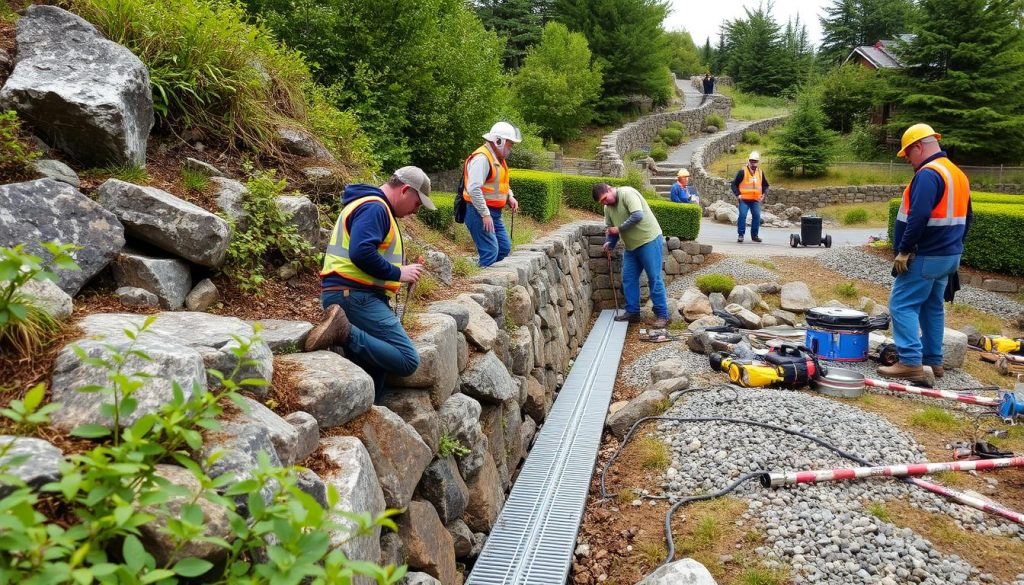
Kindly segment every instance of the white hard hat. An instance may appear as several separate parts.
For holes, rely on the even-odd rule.
[[[493,142],[502,139],[510,141],[514,143],[518,143],[522,141],[522,135],[518,128],[507,122],[503,121],[499,121],[492,126],[489,132],[483,135],[484,139]]]
[[[749,154],[748,160],[760,161],[760,155],[759,151],[751,151],[750,156]]]

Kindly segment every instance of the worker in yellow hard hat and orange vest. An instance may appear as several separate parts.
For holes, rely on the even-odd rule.
[[[899,358],[898,364],[878,368],[879,374],[920,382],[928,378],[923,366],[930,366],[936,378],[943,375],[944,296],[948,279],[957,272],[972,217],[969,181],[963,171],[950,161],[938,142],[941,136],[926,124],[915,124],[904,131],[898,156],[903,157],[914,167],[915,175],[904,191],[894,227],[893,248],[897,253],[893,268],[894,281],[889,300],[894,340]]]
[[[511,251],[511,240],[502,220],[502,211],[507,205],[513,213],[517,213],[519,204],[509,187],[509,170],[506,160],[511,152],[513,145],[522,141],[522,133],[509,122],[500,121],[494,124],[488,133],[482,135],[486,142],[472,153],[465,161],[463,179],[465,187],[462,197],[471,207],[466,213],[465,224],[477,247],[480,267],[487,267],[505,258]]]
[[[760,155],[758,151],[752,151],[748,157],[748,164],[738,171],[731,185],[731,189],[738,200],[739,215],[737,228],[738,232],[737,242],[742,243],[744,239],[747,213],[751,213],[751,239],[755,242],[761,242],[759,235],[761,208],[769,188],[769,184],[763,172],[759,167]]]

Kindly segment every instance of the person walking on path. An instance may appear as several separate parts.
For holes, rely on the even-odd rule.
[[[758,236],[759,232],[762,204],[769,190],[769,183],[759,165],[760,155],[758,151],[752,151],[748,157],[748,164],[738,171],[731,185],[731,190],[738,199],[738,206],[739,214],[737,227],[738,233],[737,242],[742,243],[744,241],[747,213],[751,213],[751,238],[755,243],[763,240]]]
[[[696,192],[695,188],[688,186],[688,182],[690,174],[687,169],[680,169],[677,174],[677,182],[671,187],[670,196],[671,201],[678,203],[689,203],[700,204],[698,193]]]
[[[486,142],[472,153],[465,161],[463,177],[465,188],[462,198],[473,207],[466,214],[465,224],[477,247],[480,267],[487,267],[505,258],[511,252],[512,242],[502,220],[502,210],[507,205],[516,214],[519,204],[509,188],[509,171],[506,160],[514,144],[521,142],[522,136],[519,130],[509,123],[502,121],[494,124],[488,133],[482,135]]]
[[[343,347],[346,356],[370,374],[374,383],[376,401],[381,398],[386,374],[409,376],[419,367],[419,356],[397,315],[389,308],[390,301],[396,297],[403,283],[413,284],[420,278],[423,268],[421,264],[405,264],[403,239],[397,219],[415,213],[421,204],[431,210],[437,209],[430,197],[431,185],[429,177],[418,167],[407,166],[399,169],[380,188],[364,184],[352,184],[345,188],[342,200],[343,207],[326,250],[321,277],[321,303],[327,313],[324,320],[310,331],[305,343],[305,351],[322,350],[334,345]]]
[[[702,84],[703,96],[701,102],[702,105],[714,91],[715,78],[711,76],[710,72],[707,72],[702,80]]]
[[[930,366],[935,377],[943,376],[944,297],[948,281],[957,272],[966,237],[973,216],[969,180],[960,168],[950,161],[938,142],[941,136],[926,124],[915,124],[906,130],[902,137],[899,157],[905,157],[915,170],[915,175],[904,191],[894,227],[893,248],[897,253],[893,267],[894,280],[889,301],[893,333],[899,361],[891,366],[877,368],[880,375],[922,381],[928,377],[923,366]]]
[[[646,272],[650,290],[650,296],[656,318],[652,325],[655,329],[668,326],[669,317],[665,286],[662,275],[662,264],[664,240],[661,227],[646,201],[638,191],[631,187],[614,187],[600,182],[592,187],[592,198],[604,206],[605,223],[607,227],[604,249],[609,254],[621,238],[625,248],[622,271],[622,287],[625,300],[625,313],[614,317],[616,321],[640,322],[640,272]]]

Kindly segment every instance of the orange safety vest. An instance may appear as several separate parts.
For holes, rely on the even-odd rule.
[[[918,174],[927,168],[934,170],[943,180],[944,188],[942,197],[937,205],[933,208],[927,226],[942,226],[965,225],[970,199],[970,189],[969,180],[962,170],[945,157],[940,157],[929,162],[917,170]],[[911,206],[910,193],[912,185],[908,184],[903,193],[902,202],[896,220],[907,223]]]
[[[498,161],[486,143],[474,151],[466,160],[464,164],[464,184],[468,187],[463,193],[464,201],[472,202],[468,189],[469,180],[468,173],[468,164],[476,155],[481,154],[486,156],[490,166],[490,170],[487,178],[481,189],[488,207],[497,208],[502,208],[506,205],[510,191],[509,180],[509,170],[505,160]]]
[[[738,187],[740,199],[747,201],[758,201],[762,199],[762,179],[763,173],[759,168],[755,174],[751,174],[748,164],[743,166],[744,175],[743,179]]]
[[[323,269],[320,273],[322,277],[333,273],[353,282],[380,288],[389,296],[395,296],[401,287],[400,281],[385,281],[377,279],[361,270],[351,259],[349,250],[350,244],[350,232],[348,226],[348,219],[356,209],[362,205],[373,202],[384,205],[390,221],[390,228],[387,235],[378,246],[379,253],[390,263],[400,268],[404,265],[404,252],[401,233],[390,207],[384,199],[378,196],[366,196],[348,205],[342,210],[326,250]]]

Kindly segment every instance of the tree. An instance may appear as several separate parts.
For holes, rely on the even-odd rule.
[[[875,70],[853,64],[846,64],[833,69],[822,78],[820,88],[822,107],[827,118],[828,128],[844,133],[851,132],[855,122],[864,120],[870,112],[880,101],[883,94],[883,81]]]
[[[668,57],[668,68],[680,78],[686,78],[703,72],[703,67],[700,56],[690,34],[685,31],[672,31],[666,33]]]
[[[880,40],[893,38],[899,34],[908,32],[915,19],[916,11],[913,0],[833,0],[831,5],[825,8],[825,15],[820,18],[823,31],[823,37],[820,54],[826,62],[841,63],[856,46],[871,45]]]
[[[1024,36],[1020,24],[1024,2],[1020,0],[921,0],[921,21],[913,40],[899,47],[899,53],[906,66],[893,76],[894,94],[901,104],[892,123],[893,130],[899,131],[916,122],[930,123],[942,136],[942,145],[960,162],[991,164],[1020,161],[1024,138]]]
[[[554,8],[555,18],[571,30],[583,33],[603,72],[604,82],[601,106],[608,111],[623,107],[633,95],[649,96],[656,104],[666,104],[674,92],[667,67],[666,42],[662,24],[669,11],[667,0],[558,0]]]
[[[704,45],[701,51],[701,62],[705,72],[708,72],[714,70],[713,66],[715,59],[715,52],[710,42],[710,37],[707,37]]]
[[[767,95],[776,95],[799,81],[792,76],[798,65],[793,61],[795,56],[784,51],[780,26],[771,14],[771,4],[766,8],[761,4],[755,11],[745,7],[746,18],[726,21],[721,28],[720,66],[723,72],[731,75],[736,86],[743,91]]]
[[[543,27],[549,10],[550,0],[476,0],[473,4],[477,15],[486,28],[497,33],[499,37],[505,40],[506,44],[502,60],[506,68],[514,70],[521,67],[528,48],[540,41]]]
[[[541,42],[528,51],[523,66],[515,76],[513,83],[519,109],[527,122],[536,124],[542,128],[541,134],[545,139],[556,140],[573,137],[581,127],[592,120],[594,113],[594,105],[600,97],[602,77],[599,65],[591,63],[591,53],[585,37],[579,33],[571,33],[562,23],[550,22],[544,28]]]
[[[775,158],[775,165],[786,174],[793,176],[798,168],[804,176],[820,176],[825,174],[831,161],[835,155],[835,134],[825,128],[825,116],[813,91],[802,91],[797,98],[797,107],[784,126],[781,133],[780,145],[771,153]]]

